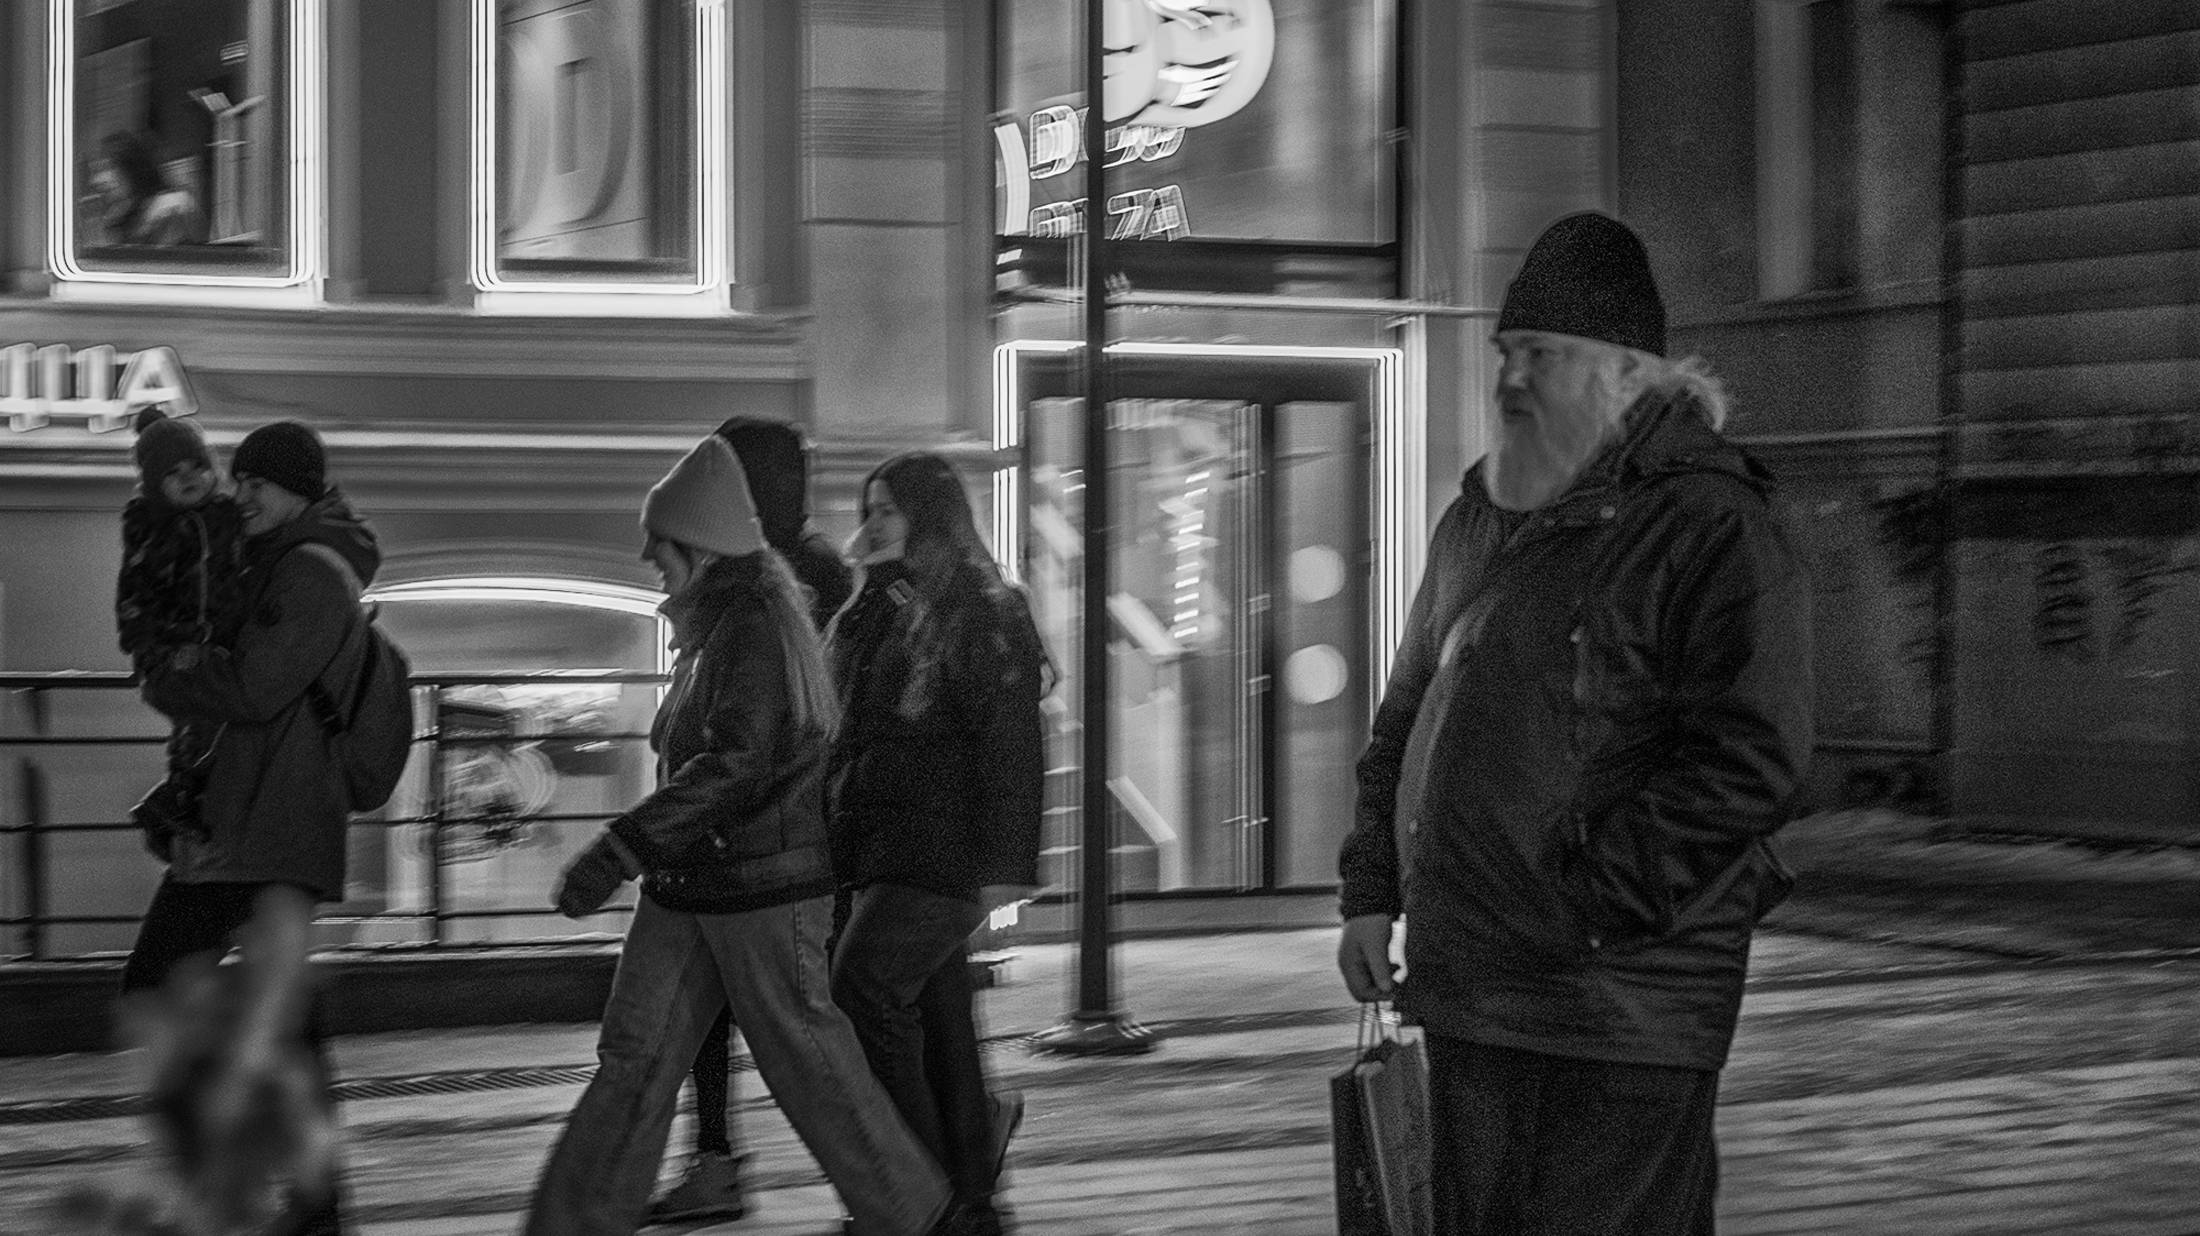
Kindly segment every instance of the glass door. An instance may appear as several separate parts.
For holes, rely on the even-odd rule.
[[[1125,893],[1272,888],[1334,883],[1336,849],[1352,819],[1352,767],[1365,741],[1369,686],[1369,407],[1364,398],[1324,398],[1323,383],[1251,383],[1238,398],[1196,372],[1119,376],[1107,419],[1115,538],[1107,613],[1112,688],[1109,787],[1112,888]],[[1023,570],[1062,677],[1055,700],[1055,767],[1073,770],[1078,757],[1084,509],[1083,401],[1040,383],[1021,410],[1025,458]],[[1081,836],[1078,794],[1066,783],[1050,799],[1046,879],[1073,885]]]

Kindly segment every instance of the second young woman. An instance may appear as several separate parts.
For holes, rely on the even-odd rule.
[[[843,887],[854,890],[852,911],[834,955],[833,995],[853,1020],[872,1067],[910,1126],[945,1166],[973,1233],[1002,1228],[994,1198],[1003,1152],[1021,1108],[1015,1095],[989,1096],[980,1064],[967,968],[967,939],[993,908],[1027,894],[1035,886],[1043,780],[1042,702],[1049,665],[1022,592],[1005,582],[980,540],[962,484],[946,459],[921,451],[892,458],[870,474],[862,494],[861,588],[831,628],[829,649],[844,706],[833,771],[833,847]]]

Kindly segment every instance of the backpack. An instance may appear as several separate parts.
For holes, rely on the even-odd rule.
[[[334,746],[352,812],[371,811],[383,805],[393,793],[406,767],[414,736],[409,657],[377,623],[378,607],[359,605],[353,625],[331,666],[341,663],[354,638],[364,640],[355,677],[336,699],[318,678],[307,688],[307,699]],[[338,556],[323,546],[307,544],[344,568],[347,579],[357,579]]]

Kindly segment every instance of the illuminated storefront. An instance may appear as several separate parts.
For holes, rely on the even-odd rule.
[[[1381,298],[1400,294],[1396,174],[1385,139],[1395,130],[1396,11],[1392,3],[1247,0],[1205,5],[1109,4],[1105,106],[1108,229],[1133,287],[1178,293],[1182,307],[1116,313],[1108,431],[1114,512],[1109,642],[1113,883],[1124,894],[1309,889],[1333,883],[1336,846],[1352,817],[1352,770],[1404,606],[1421,537],[1421,418],[1408,408],[1402,335],[1379,317],[1230,310],[1216,293]],[[1062,725],[1078,716],[1084,469],[1075,320],[1071,254],[1085,229],[1085,131],[1072,6],[1017,0],[998,6],[1001,78],[994,133],[1004,311],[995,382],[996,444],[1018,450],[1023,467],[996,482],[996,543],[1013,547],[1065,674]],[[1066,811],[1050,822],[1051,877],[1068,883],[1078,836]]]
[[[330,942],[477,941],[572,934],[573,925],[543,911],[543,892],[575,846],[654,777],[644,735],[657,690],[650,682],[464,682],[513,676],[647,677],[665,668],[653,573],[638,557],[640,496],[695,440],[732,415],[794,421],[813,436],[818,523],[836,538],[850,529],[854,484],[880,457],[925,444],[985,457],[987,414],[946,365],[877,373],[810,325],[824,303],[837,323],[882,315],[969,322],[974,372],[984,368],[983,308],[949,307],[936,279],[885,277],[843,251],[954,233],[897,216],[898,203],[788,194],[828,159],[839,185],[889,184],[904,167],[849,159],[830,135],[803,140],[802,109],[847,91],[801,75],[804,58],[877,41],[862,19],[699,0],[359,4],[341,0],[49,0],[0,12],[0,550],[0,672],[119,671],[110,615],[120,509],[132,490],[129,418],[149,403],[198,420],[224,456],[253,425],[290,417],[313,423],[329,446],[331,474],[378,530],[386,556],[372,595],[423,676],[421,728],[441,736],[378,818],[441,817],[440,826],[357,824],[345,900],[323,923]],[[0,748],[0,909],[15,953],[36,865],[42,952],[62,956],[123,946],[159,872],[118,821],[160,770],[156,744]],[[0,737],[157,737],[159,725],[127,690],[0,696]],[[929,162],[943,180],[959,168],[939,143]]]
[[[1072,260],[1085,226],[1075,5],[1058,0],[752,5],[719,0],[46,0],[0,16],[0,411],[0,671],[119,668],[105,618],[133,404],[190,405],[222,451],[258,423],[295,416],[322,430],[337,477],[382,533],[384,610],[426,672],[649,671],[657,656],[633,521],[640,494],[695,438],[734,414],[793,420],[816,441],[814,509],[829,536],[852,528],[856,484],[886,454],[926,446],[962,456],[1002,560],[1032,587],[1063,667],[1076,665],[1079,394],[1063,378],[1079,340]],[[1300,892],[1304,912],[1323,915],[1356,754],[1418,566],[1428,519],[1473,453],[1482,322],[1474,316],[1537,221],[1606,191],[1536,144],[1593,133],[1603,114],[1555,117],[1501,71],[1477,94],[1453,71],[1470,7],[1492,34],[1478,63],[1518,53],[1586,99],[1603,68],[1601,27],[1571,12],[1365,0],[1108,0],[1107,234],[1125,241],[1114,347],[1128,384],[1108,413],[1122,533],[1110,602],[1116,707],[1130,744],[1107,774],[1120,810],[1118,889],[1155,906],[1196,895]],[[607,772],[598,751],[536,750],[433,770],[442,788],[502,816],[445,850],[464,907],[539,906],[539,884],[581,825],[530,826],[530,815],[583,815],[639,791],[643,765]],[[649,692],[453,691],[437,724],[491,736],[553,716],[632,733]],[[425,881],[419,843],[361,833],[352,939],[380,939]],[[69,894],[79,914],[135,912],[155,874],[120,833],[72,838],[71,860],[104,871]],[[56,819],[116,820],[154,765],[149,749],[121,776],[55,763]],[[1459,137],[1472,123],[1509,169],[1486,193]],[[142,731],[144,711],[117,693],[71,722]],[[453,928],[453,939],[562,929],[533,917]],[[1070,817],[1050,815],[1051,875],[1081,843]],[[1591,49],[1552,69],[1550,47]],[[1075,716],[1074,672],[1055,704]]]

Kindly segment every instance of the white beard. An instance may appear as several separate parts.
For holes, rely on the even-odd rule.
[[[1510,420],[1500,412],[1493,417],[1495,440],[1482,465],[1485,488],[1496,506],[1517,512],[1539,509],[1561,496],[1618,433],[1625,407],[1617,404],[1618,391],[1600,390],[1599,407],[1568,411],[1552,411]]]

